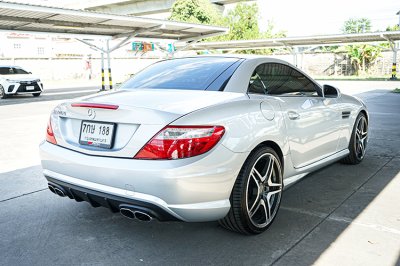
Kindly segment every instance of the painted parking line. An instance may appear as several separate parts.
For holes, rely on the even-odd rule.
[[[91,92],[96,93],[99,91],[97,90],[81,90],[79,91],[74,91],[58,92],[44,92],[43,95],[49,95],[47,96],[56,95],[62,95],[80,93],[84,93]]]
[[[398,115],[398,113],[386,112],[367,112],[371,115],[382,115],[386,116],[391,115]]]

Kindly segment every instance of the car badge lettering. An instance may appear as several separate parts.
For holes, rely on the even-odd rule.
[[[65,116],[63,117],[67,116],[66,112],[61,110],[57,110],[57,109],[53,111],[54,114],[60,116]]]

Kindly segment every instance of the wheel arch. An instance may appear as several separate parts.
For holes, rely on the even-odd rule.
[[[219,220],[220,225],[230,230],[245,234],[257,234],[266,230],[272,223],[275,218],[279,208],[283,186],[283,154],[281,148],[275,141],[265,140],[260,143],[252,149],[241,169],[239,175],[235,180],[235,184],[232,188],[229,200],[230,200],[231,208],[225,217]],[[243,213],[245,211],[249,212],[247,205],[248,197],[247,199],[248,180],[251,179],[246,171],[253,171],[248,166],[254,167],[258,157],[254,157],[256,155],[258,156],[263,154],[260,149],[265,149],[270,151],[273,150],[279,158],[281,165],[281,178],[280,193],[278,198],[275,207],[272,218],[263,228],[259,228],[252,222],[250,217]],[[255,158],[254,161],[250,161]],[[246,207],[246,210],[242,209]],[[249,164],[249,159],[251,164]]]
[[[360,110],[359,114],[362,113],[366,116],[366,119],[369,124],[369,116],[366,110],[362,109],[363,110]]]
[[[266,140],[257,145],[252,151],[253,151],[262,146],[267,146],[271,148],[278,154],[280,161],[282,169],[282,173],[283,173],[284,165],[284,158],[282,150],[279,145],[275,142],[270,140]]]
[[[365,155],[365,148],[367,144],[368,138],[367,140],[357,141],[356,143],[355,137],[356,139],[356,133],[354,133],[356,129],[357,126],[358,128],[358,121],[361,120],[361,115],[365,116],[367,127],[367,131],[368,133],[368,128],[369,118],[368,113],[365,109],[361,109],[357,114],[352,129],[348,145],[349,153],[349,154],[340,161],[345,164],[350,164],[354,165],[360,163],[363,159]],[[358,152],[358,148],[355,147],[358,142],[363,143],[361,151],[362,151],[361,156],[362,157],[359,157]]]
[[[284,173],[284,156],[281,147],[275,142],[271,140],[265,140],[260,143],[253,148],[245,159],[242,165],[241,164],[241,169],[242,169],[254,151],[261,147],[269,147],[273,149],[277,154],[279,158],[281,164],[282,172],[282,176]],[[235,179],[235,183],[237,178],[237,176]],[[233,185],[232,188],[233,190]]]

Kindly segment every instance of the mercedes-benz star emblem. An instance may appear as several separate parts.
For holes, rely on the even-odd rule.
[[[89,118],[94,119],[95,119],[96,115],[96,112],[92,109],[88,109],[88,114]]]

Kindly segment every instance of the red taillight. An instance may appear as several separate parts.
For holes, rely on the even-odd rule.
[[[53,144],[57,144],[57,142],[54,135],[53,128],[52,130],[51,118],[50,118],[47,125],[46,136],[46,141],[47,141]]]
[[[105,104],[91,103],[87,103],[81,102],[83,103],[72,103],[71,106],[74,107],[81,107],[92,108],[105,109],[112,110],[116,110],[120,107],[117,105]]]
[[[207,152],[215,146],[222,137],[225,131],[224,127],[220,126],[167,126],[153,137],[136,155],[134,159],[178,159],[196,156]]]

